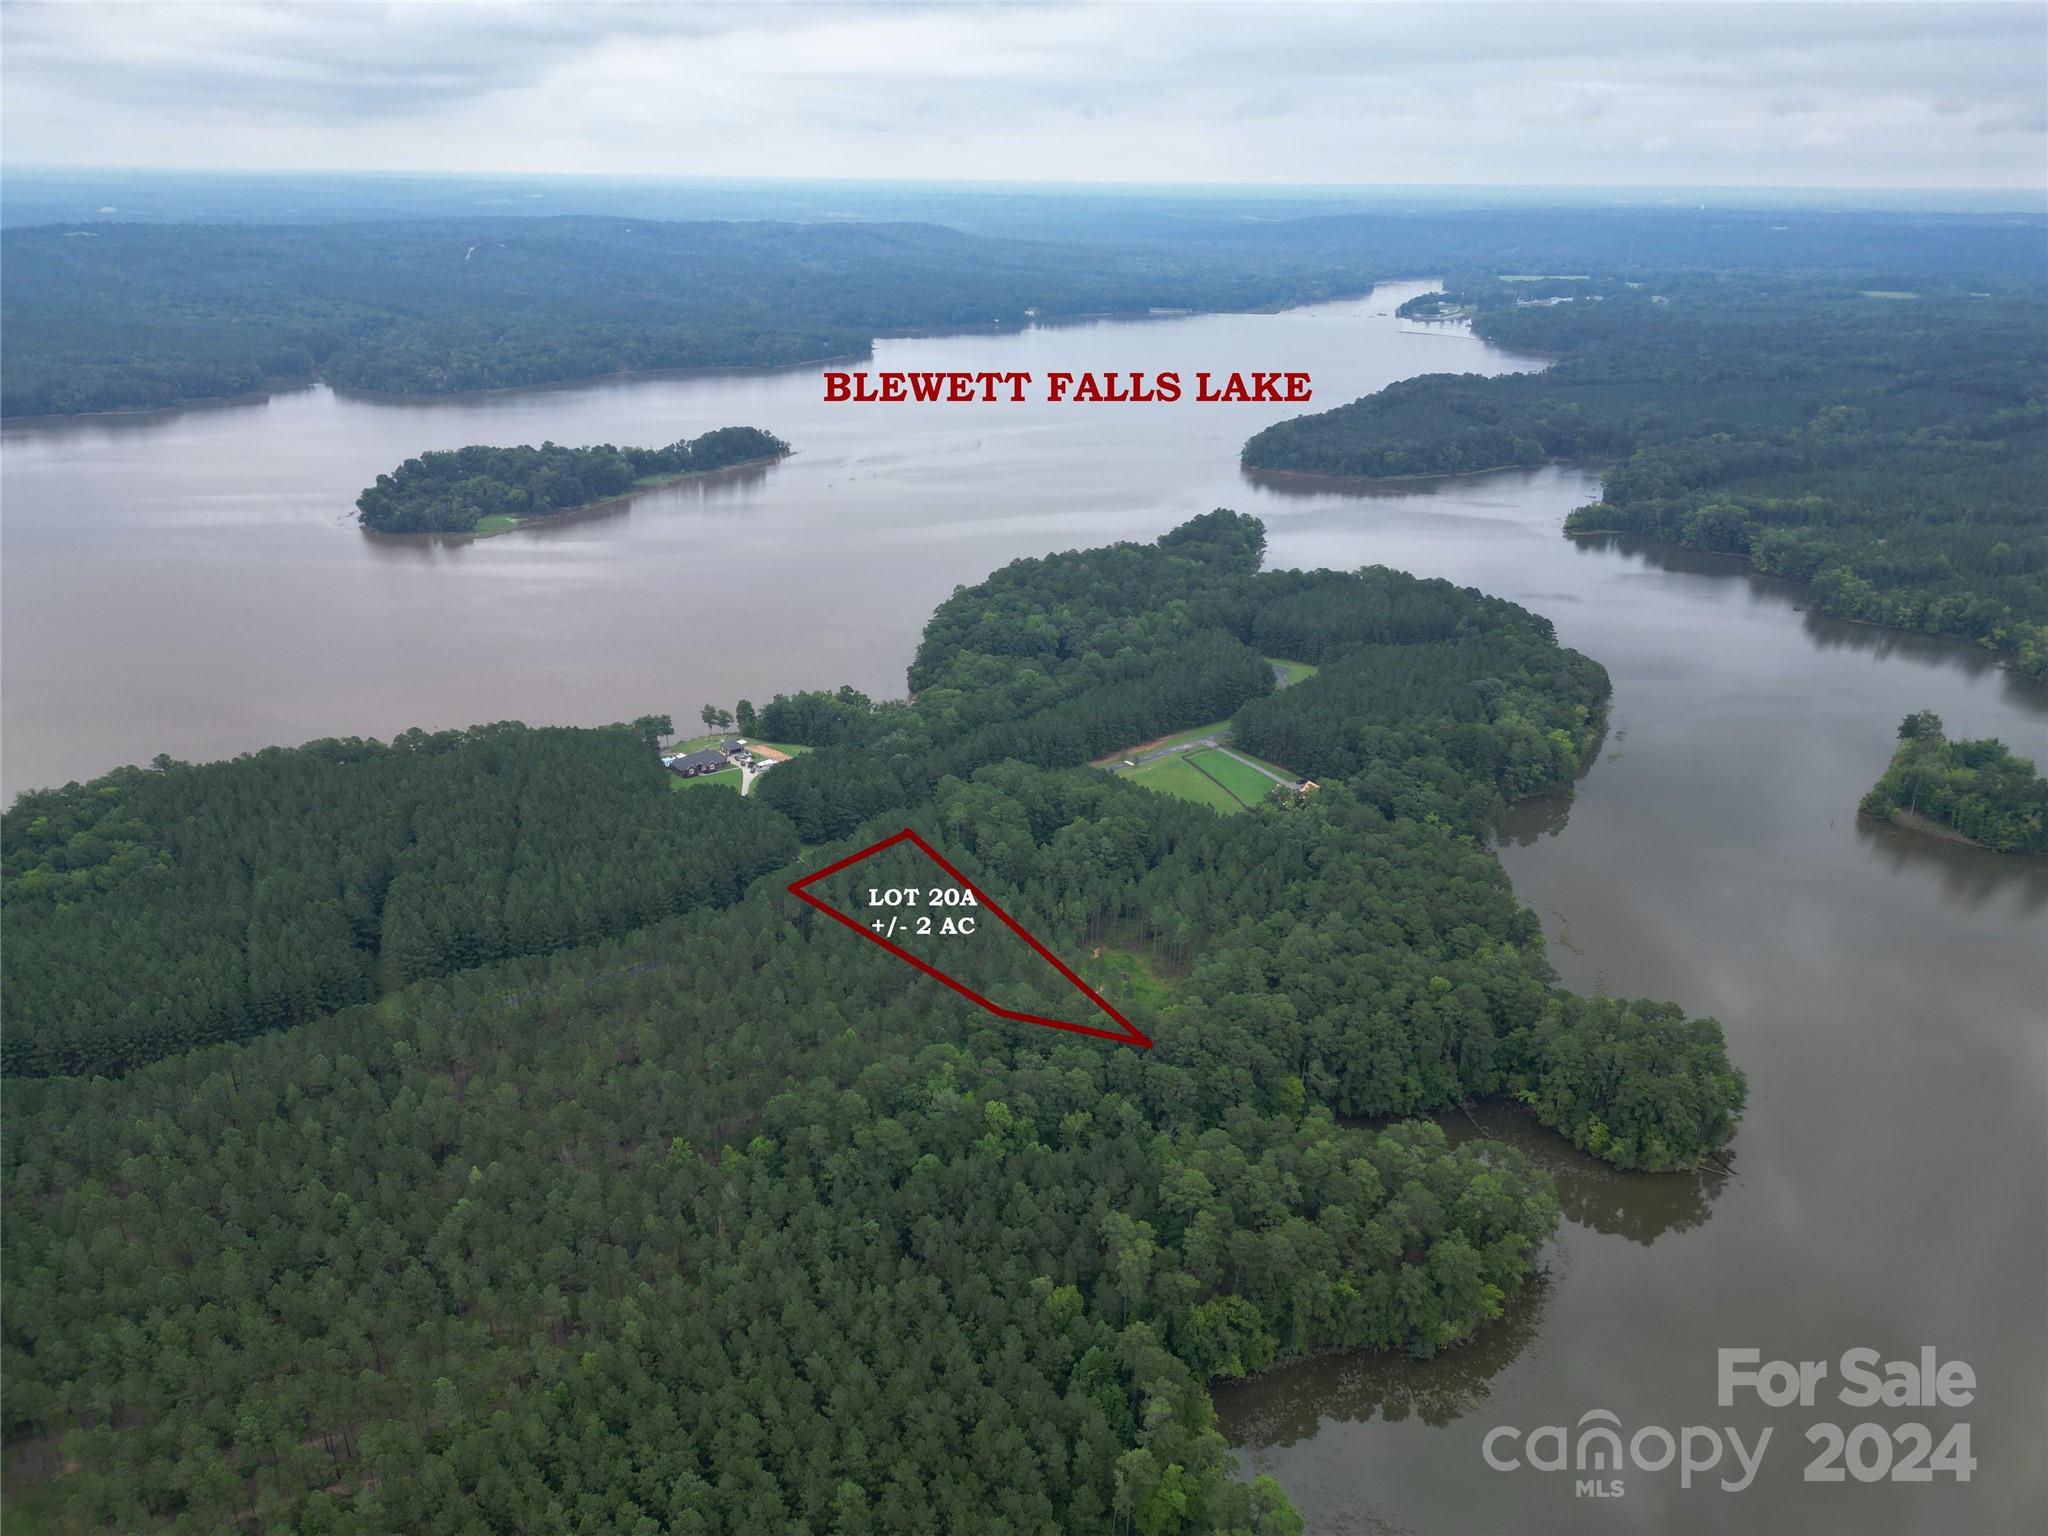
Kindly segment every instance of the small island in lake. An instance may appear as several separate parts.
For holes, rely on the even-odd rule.
[[[360,526],[375,532],[489,534],[506,531],[524,522],[561,515],[683,477],[779,459],[792,450],[775,434],[752,427],[725,427],[661,448],[621,448],[608,444],[572,448],[549,443],[508,448],[480,446],[429,452],[409,460],[362,492],[357,501]]]
[[[1887,770],[1859,806],[1864,815],[1958,838],[1999,852],[2048,853],[2048,785],[2031,760],[2014,754],[1999,740],[1948,740],[1939,717],[1929,710],[1907,716],[1899,728],[1900,744]]]

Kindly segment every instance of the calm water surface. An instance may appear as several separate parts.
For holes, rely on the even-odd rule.
[[[163,751],[193,761],[276,743],[513,717],[533,723],[601,723],[659,710],[692,720],[703,703],[839,682],[895,697],[924,621],[951,589],[1019,556],[1158,532],[1214,505],[1267,505],[1240,480],[1235,455],[1248,433],[1299,410],[1276,406],[824,404],[817,369],[626,379],[593,385],[402,402],[307,390],[257,403],[142,417],[8,424],[0,464],[4,527],[4,740],[0,740],[0,794],[86,776]],[[1368,300],[1281,315],[1078,324],[1011,335],[882,341],[870,367],[1147,370],[1311,369],[1330,404],[1431,368],[1494,372],[1531,365],[1441,327],[1405,326],[1390,315],[1410,283]],[[659,444],[731,423],[771,428],[800,450],[781,465],[653,491],[612,512],[482,541],[376,538],[353,526],[353,497],[376,476],[425,449],[534,442]]]
[[[167,752],[198,760],[274,742],[494,719],[591,723],[841,681],[893,696],[926,615],[951,589],[1015,557],[1158,532],[1219,504],[1264,517],[1275,564],[1402,567],[1503,593],[1544,613],[1615,677],[1614,728],[1574,802],[1521,808],[1500,850],[1522,899],[1543,913],[1559,968],[1574,987],[1674,998],[1723,1020],[1753,1096],[1727,1177],[1628,1177],[1590,1163],[1502,1110],[1451,1127],[1511,1139],[1557,1173],[1567,1219],[1540,1284],[1477,1344],[1431,1363],[1345,1358],[1302,1364],[1216,1394],[1243,1469],[1274,1472],[1320,1531],[2048,1531],[2048,1020],[2048,867],[1857,824],[1853,806],[1886,761],[1897,719],[1914,708],[2048,756],[2048,702],[1966,650],[1802,613],[1798,591],[1726,561],[1623,540],[1566,541],[1558,527],[1596,477],[1559,467],[1372,492],[1254,484],[1235,465],[1244,436],[1291,411],[1271,406],[824,406],[816,370],[663,378],[394,405],[317,391],[156,418],[9,426],[3,441],[4,793]],[[1311,369],[1321,406],[1427,370],[1495,372],[1533,365],[1450,330],[1404,325],[1391,311],[1416,285],[1386,285],[1369,299],[1270,316],[1204,317],[878,343],[874,368]],[[737,422],[779,431],[800,453],[773,468],[648,493],[616,512],[476,543],[372,540],[351,525],[352,495],[409,454],[473,442],[656,443]],[[1488,1471],[1480,1443],[1493,1426],[1572,1425],[1594,1408],[1642,1426],[1773,1428],[1761,1475],[1745,1493],[1631,1471],[1620,1499],[1578,1499],[1570,1475]],[[1969,1410],[1721,1409],[1714,1394],[1717,1347],[1828,1361],[1859,1344],[1910,1358],[1925,1344],[1973,1365],[1982,1389]],[[1971,1484],[1807,1484],[1809,1424],[1969,1420],[1979,1467]]]

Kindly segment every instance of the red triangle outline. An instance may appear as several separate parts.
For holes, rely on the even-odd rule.
[[[907,828],[788,885],[791,894],[998,1017],[1086,1035],[1149,1050],[1154,1042],[1139,1030],[912,829]],[[990,912],[1052,966],[1121,1029],[1116,1031],[1027,1013],[1000,1006],[812,894],[807,887],[906,840],[917,847],[955,881],[971,892],[981,907]]]

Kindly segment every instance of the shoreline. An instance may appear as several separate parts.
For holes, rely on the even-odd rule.
[[[1797,607],[1798,612],[1811,614],[1834,621],[1963,648],[1984,661],[1989,666],[2033,685],[2036,681],[2019,672],[2010,650],[1987,648],[1971,637],[1931,631],[1835,612],[1819,606]],[[1752,555],[1691,545],[1656,534],[1615,528],[1565,529],[1561,532],[1566,539],[1622,538],[1637,539],[1669,549],[1733,562],[1756,578],[1782,583],[1810,596],[1814,587],[1811,580],[1777,574],[1760,568]]]
[[[1858,818],[1874,824],[1895,826],[1907,831],[1998,855],[2028,857],[2024,852],[1994,848],[1962,833],[1958,830],[1910,809],[1902,807],[1887,807],[1888,814],[1880,816],[1858,808]]]
[[[514,518],[510,526],[462,531],[422,530],[379,530],[357,525],[362,536],[382,540],[475,541],[531,529],[559,525],[600,510],[622,506],[647,493],[690,480],[706,480],[746,469],[768,467],[796,454],[794,449],[782,454],[741,461],[707,470],[691,470],[649,479],[620,494],[539,515]]]
[[[1137,310],[1039,314],[1017,323],[875,331],[866,349],[772,363],[695,364],[662,368],[624,369],[527,383],[441,391],[379,391],[336,385],[316,374],[257,391],[196,397],[164,405],[127,406],[87,412],[59,412],[13,415],[0,418],[0,430],[18,424],[39,426],[76,421],[125,421],[167,416],[182,411],[219,409],[264,401],[325,386],[338,397],[376,404],[405,404],[456,401],[534,391],[579,388],[604,382],[794,371],[871,358],[874,342],[917,338],[946,339],[994,334],[1015,334],[1042,326],[1115,320],[1180,320],[1230,314],[1269,315],[1369,297],[1379,286],[1434,278],[1380,277],[1355,292],[1238,310],[1187,309],[1160,316]]]
[[[1609,461],[1543,458],[1531,463],[1506,463],[1475,468],[1383,476],[1311,470],[1274,469],[1240,462],[1240,472],[1284,483],[1299,483],[1309,487],[1327,487],[1334,490],[1354,490],[1384,485],[1410,485],[1519,470],[1533,470],[1555,465],[1570,467],[1604,463]]]
[[[846,352],[783,363],[691,365],[658,369],[623,370],[529,383],[442,391],[378,391],[338,385],[314,375],[273,388],[236,394],[197,397],[167,405],[120,407],[100,411],[27,414],[0,417],[0,430],[27,425],[45,429],[55,424],[75,422],[131,422],[171,416],[178,413],[263,404],[277,398],[325,388],[340,399],[390,406],[448,401],[457,402],[524,392],[580,388],[608,381],[698,377],[725,374],[761,374],[805,369],[831,363],[858,360],[866,354]]]
[[[2048,873],[2048,852],[2025,849],[2005,849],[1981,842],[1945,824],[1906,808],[1893,807],[1888,815],[1879,816],[1858,807],[1857,820],[1861,829],[1895,827],[1916,844],[1923,838],[1932,843],[1965,847],[1982,852],[1992,859],[2009,863],[2016,862],[2033,869]]]
[[[138,421],[193,410],[209,410],[264,403],[274,398],[306,392],[318,388],[324,381],[314,375],[295,381],[282,381],[275,387],[232,394],[203,396],[166,405],[139,405],[92,411],[23,414],[0,417],[0,429],[10,429],[16,425],[44,427],[57,423],[82,422]]]

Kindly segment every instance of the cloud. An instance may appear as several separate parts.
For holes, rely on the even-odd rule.
[[[6,156],[11,163],[1045,180],[1665,184],[2038,187],[2048,170],[2041,139],[2048,10],[2019,5],[1182,5],[122,4],[15,2],[0,6]]]
[[[730,28],[733,19],[691,8],[628,4],[385,4],[59,3],[31,0],[5,5],[8,80],[46,83],[107,100],[237,114],[258,112],[307,119],[400,116],[535,82],[581,53],[619,40],[655,42],[713,36]]]

